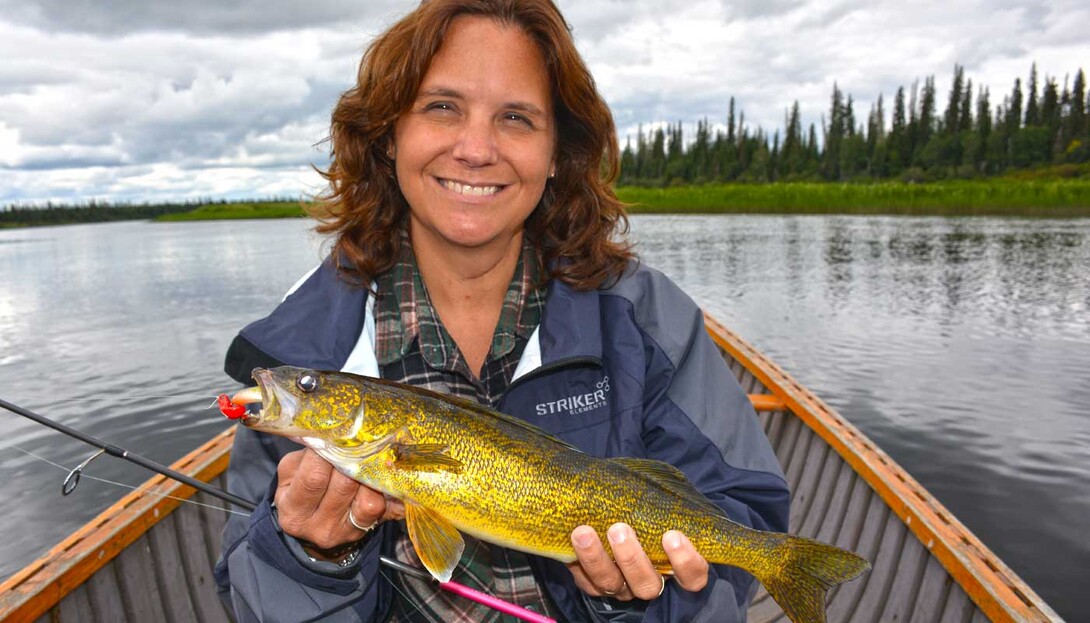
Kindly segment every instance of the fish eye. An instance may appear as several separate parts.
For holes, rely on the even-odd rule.
[[[318,378],[312,372],[303,372],[298,376],[296,383],[298,388],[305,393],[309,393],[315,391],[318,387]]]

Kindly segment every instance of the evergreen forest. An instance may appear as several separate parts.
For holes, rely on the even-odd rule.
[[[680,122],[645,133],[641,127],[634,141],[629,136],[622,154],[620,185],[657,187],[722,182],[830,181],[845,182],[895,179],[911,182],[977,178],[1044,166],[1090,163],[1090,115],[1085,74],[1080,67],[1071,83],[1065,77],[1062,87],[1052,75],[1039,78],[1035,63],[1025,84],[1019,78],[999,102],[986,86],[976,89],[962,67],[956,64],[944,111],[939,109],[934,75],[895,92],[888,126],[886,104],[881,94],[864,117],[856,113],[853,98],[834,84],[828,113],[822,115],[820,129],[813,124],[803,131],[797,100],[785,116],[785,127],[772,133],[745,125],[743,112],[737,111],[734,98],[730,98],[726,128],[713,131],[707,118],[696,122],[695,137],[686,142]],[[1085,167],[1063,167],[1074,174]]]

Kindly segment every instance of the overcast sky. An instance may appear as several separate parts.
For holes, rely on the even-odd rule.
[[[310,165],[324,166],[329,115],[339,93],[349,86],[365,45],[416,3],[399,0],[189,0],[0,0],[0,205],[97,199],[137,202],[203,198],[299,197],[321,191],[321,181]],[[1090,69],[1090,4],[1082,0],[876,1],[865,3],[831,0],[559,0],[578,44],[615,116],[622,142],[641,125],[705,118],[725,124],[728,98],[733,95],[749,126],[782,129],[785,109],[798,99],[805,123],[820,123],[834,82],[855,98],[857,118],[863,118],[880,93],[890,104],[897,87],[934,74],[943,107],[955,63],[963,64],[974,85],[991,87],[993,105],[1009,92],[1016,76],[1026,80],[1032,62],[1061,83],[1079,68]]]

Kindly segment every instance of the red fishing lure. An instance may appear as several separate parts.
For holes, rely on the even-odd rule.
[[[244,405],[233,403],[229,397],[225,394],[220,394],[217,399],[217,403],[220,410],[223,415],[230,419],[241,419],[246,416],[247,411]]]

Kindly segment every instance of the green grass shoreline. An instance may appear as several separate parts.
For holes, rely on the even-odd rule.
[[[622,187],[617,189],[618,197],[630,206],[630,214],[808,214],[925,215],[950,216],[977,215],[1043,217],[1090,217],[1090,179],[1071,180],[1023,181],[996,180],[943,182],[908,184],[899,182],[860,184],[805,183],[753,184],[723,184],[658,188]],[[157,217],[163,221],[304,217],[303,203],[299,202],[243,202],[202,206],[191,211]]]
[[[999,179],[980,181],[957,181],[922,183],[887,182],[862,184],[846,184],[803,182],[794,183],[687,186],[668,188],[619,188],[617,196],[631,205],[630,213],[686,213],[721,214],[737,213],[800,214],[929,215],[946,216],[981,215],[1043,217],[1073,217],[1090,216],[1090,179],[1079,178],[1066,180],[1022,181]]]
[[[1090,217],[1090,175],[1070,178],[1034,179],[998,178],[920,183],[886,182],[847,184],[808,182],[761,184],[724,184],[694,185],[661,188],[619,187],[616,194],[629,206],[631,214],[821,214],[953,216],[1002,216],[1056,218]],[[305,217],[303,201],[274,201],[245,201],[199,205],[143,206],[56,207],[48,210],[50,219],[39,218],[44,210],[22,208],[0,212],[0,228],[149,218],[148,211],[169,212],[152,216],[153,220],[162,222]]]

